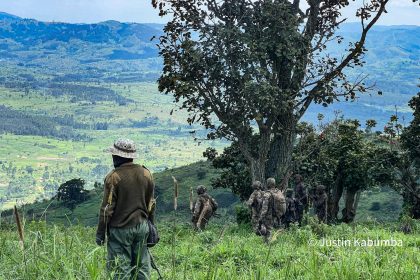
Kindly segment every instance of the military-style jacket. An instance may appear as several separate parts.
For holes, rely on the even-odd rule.
[[[273,199],[272,195],[270,191],[263,191],[262,199],[262,203],[260,217],[261,220],[272,220],[273,216]]]
[[[308,196],[303,182],[299,182],[295,187],[295,199],[300,203],[304,205],[306,205],[307,204]]]
[[[100,210],[99,219],[97,230],[97,235],[104,236],[107,229],[106,227],[128,227],[136,225],[150,216],[154,215],[154,209],[150,212],[152,200],[154,197],[154,184],[151,172],[143,166],[128,162],[116,168],[107,175],[104,181],[104,195]]]
[[[262,197],[263,191],[261,190],[254,190],[253,192],[246,203],[248,206],[254,209],[259,212],[261,208],[262,204]]]
[[[284,216],[284,220],[287,222],[292,222],[296,220],[296,202],[294,198],[290,197],[286,197],[286,212]]]
[[[323,194],[317,194],[313,203],[315,208],[319,208],[324,207],[326,206],[327,198],[327,194],[325,193],[321,193]]]
[[[198,196],[193,208],[193,215],[192,220],[193,222],[197,222],[206,202],[209,201],[212,208],[212,212],[214,213],[217,210],[218,206],[217,202],[209,195],[206,193],[198,195]]]

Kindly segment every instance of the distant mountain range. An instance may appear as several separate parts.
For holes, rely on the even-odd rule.
[[[0,21],[7,20],[20,20],[21,18],[17,16],[9,14],[4,12],[0,12]]]
[[[95,24],[74,24],[50,22],[42,22],[31,19],[24,19],[5,13],[0,13],[0,61],[6,62],[8,67],[24,67],[24,71],[32,67],[43,74],[50,74],[56,77],[62,77],[66,80],[79,79],[86,80],[109,79],[122,82],[127,81],[155,80],[162,66],[157,61],[158,52],[154,42],[151,42],[151,38],[162,33],[162,26],[155,24],[122,23],[115,21],[108,21]]]
[[[25,79],[30,75],[34,78],[49,76],[56,81],[99,81],[122,82],[155,81],[163,67],[154,41],[149,40],[154,36],[161,34],[163,25],[154,24],[123,23],[115,21],[108,21],[95,24],[74,24],[50,22],[42,22],[31,19],[24,19],[5,13],[0,13],[0,78],[13,81]],[[320,111],[332,117],[334,110],[343,110],[348,117],[357,117],[363,120],[369,117],[375,117],[383,120],[394,112],[394,105],[398,106],[401,113],[410,118],[407,102],[418,90],[416,86],[419,82],[420,74],[420,26],[377,26],[368,34],[367,41],[366,67],[348,70],[348,73],[353,76],[363,73],[369,75],[368,82],[376,84],[376,88],[385,94],[381,97],[362,97],[357,103],[342,103],[326,108],[314,107],[307,116],[308,120],[316,119],[315,115]],[[358,23],[343,24],[339,32],[346,40],[340,45],[331,45],[330,51],[339,58],[347,46],[346,42],[356,40],[361,28]]]

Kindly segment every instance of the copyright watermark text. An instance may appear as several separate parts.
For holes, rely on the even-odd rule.
[[[364,239],[360,239],[356,238],[352,239],[329,239],[323,238],[319,240],[315,239],[311,239],[307,242],[309,246],[332,247],[403,247],[403,240],[390,238],[391,239],[369,239],[371,238]]]

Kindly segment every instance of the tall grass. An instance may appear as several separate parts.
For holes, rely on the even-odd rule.
[[[407,235],[397,231],[399,225],[353,225],[324,226],[320,229],[309,225],[299,228],[293,227],[289,230],[275,233],[269,243],[265,244],[261,237],[255,236],[249,228],[232,224],[222,226],[211,224],[205,232],[195,232],[191,230],[190,225],[177,221],[176,233],[171,223],[159,224],[161,242],[151,250],[165,279],[254,279],[382,279],[419,279],[420,249],[419,223],[413,233]],[[77,225],[67,227],[48,225],[43,222],[27,222],[25,228],[25,247],[24,251],[18,249],[19,239],[14,226],[4,227],[0,232],[0,279],[108,279],[105,264],[105,248],[96,246],[94,240],[95,232],[93,228],[88,228]],[[362,239],[391,238],[403,240],[403,247],[335,247],[309,246],[311,240],[319,241],[323,238],[336,239],[357,238]],[[21,264],[24,253],[26,257],[26,265]],[[157,279],[157,274],[153,271],[152,279]],[[176,246],[172,243],[175,235]]]

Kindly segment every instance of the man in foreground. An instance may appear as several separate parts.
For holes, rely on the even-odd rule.
[[[96,239],[97,245],[103,245],[105,241],[105,236],[108,232],[107,250],[108,248],[107,265],[108,269],[116,270],[114,279],[150,279],[151,262],[149,253],[147,247],[147,239],[149,232],[147,220],[149,218],[153,220],[154,210],[154,183],[151,173],[143,166],[133,163],[133,159],[137,158],[136,149],[134,142],[128,139],[118,139],[113,146],[105,150],[112,154],[115,169],[110,172],[106,177],[104,181],[104,196],[100,211],[99,221],[97,229]]]

